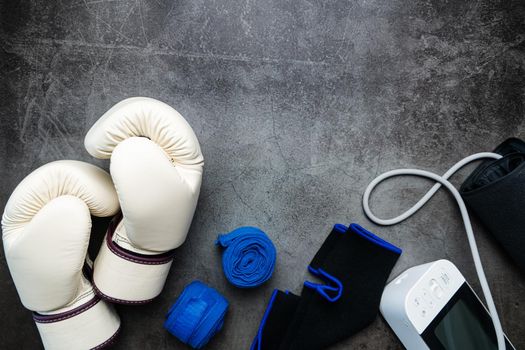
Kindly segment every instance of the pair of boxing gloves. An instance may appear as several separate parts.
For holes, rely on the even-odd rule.
[[[112,343],[120,329],[120,319],[110,303],[137,304],[148,302],[161,292],[171,265],[174,250],[184,242],[195,210],[200,189],[203,167],[203,159],[198,141],[191,127],[179,113],[169,106],[154,99],[138,97],[124,100],[109,110],[94,124],[85,137],[85,148],[95,158],[110,159],[110,174],[95,166],[84,162],[65,160],[49,163],[32,172],[16,187],[6,206],[2,221],[4,250],[11,274],[23,305],[31,311],[46,349],[100,349]],[[91,215],[101,217],[116,215],[111,223],[94,263],[87,256],[91,225]]]

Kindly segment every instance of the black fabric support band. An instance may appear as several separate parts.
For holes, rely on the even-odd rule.
[[[321,279],[324,283],[305,282],[301,296],[275,291],[271,298],[252,349],[260,350],[314,350],[323,349],[340,341],[358,332],[370,324],[378,315],[380,298],[390,272],[401,254],[400,249],[383,240],[356,224],[352,224],[348,229],[342,225],[336,225],[315,256],[308,268],[311,274]]]
[[[288,291],[284,292],[276,289],[272,294],[266,310],[260,325],[258,333],[252,345],[250,350],[262,350],[279,349],[279,346],[285,336],[289,326],[293,319],[296,310],[299,303],[300,297]]]
[[[494,150],[503,156],[500,160],[485,161],[473,171],[461,186],[460,193],[468,207],[491,234],[509,254],[523,272],[525,269],[525,216],[523,212],[525,205],[525,142],[515,138],[506,140]]]

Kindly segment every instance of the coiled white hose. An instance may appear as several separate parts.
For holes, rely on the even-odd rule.
[[[456,200],[462,216],[477,274],[489,312],[491,316],[497,338],[498,350],[505,350],[505,340],[502,327],[482,265],[472,227],[466,206],[458,191],[448,180],[455,172],[465,165],[473,161],[486,158],[499,159],[503,156],[495,153],[485,152],[474,154],[459,161],[442,176],[431,172],[417,169],[399,169],[386,172],[375,178],[367,187],[363,196],[363,207],[366,214],[370,220],[377,224],[387,226],[396,224],[406,219],[411,216],[427,203],[430,198],[438,191],[441,186],[445,186],[452,194]],[[374,215],[369,206],[369,197],[376,186],[383,181],[392,177],[406,175],[424,177],[436,181],[436,183],[418,202],[409,209],[400,215],[389,219],[381,219]]]

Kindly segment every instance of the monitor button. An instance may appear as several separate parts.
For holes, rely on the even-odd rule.
[[[443,268],[439,277],[439,280],[444,284],[442,285],[446,288],[448,288],[451,281],[451,279],[447,272],[446,272]]]
[[[426,301],[424,302],[431,303],[432,301],[432,297],[430,293],[425,289],[424,289],[422,293],[423,299]]]
[[[422,301],[420,297],[418,296],[413,299],[413,303],[415,307],[419,307],[422,303]]]
[[[436,288],[432,290],[433,295],[438,299],[441,299],[443,297],[444,293],[443,289],[441,287],[437,286]]]
[[[444,293],[443,288],[441,288],[437,281],[434,279],[432,279],[429,284],[430,288],[430,290],[435,298],[440,299],[443,297]]]

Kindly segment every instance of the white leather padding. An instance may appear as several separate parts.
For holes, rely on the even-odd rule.
[[[3,243],[7,262],[21,300],[25,307],[33,311],[48,312],[78,301],[77,297],[81,296],[82,272],[88,245],[91,226],[90,212],[98,216],[110,216],[118,210],[118,201],[109,175],[100,168],[86,163],[74,161],[58,161],[44,165],[26,177],[17,187],[11,196],[6,206],[2,221],[3,231]]]
[[[191,127],[181,115],[171,107],[164,103],[150,98],[137,97],[127,99],[115,105],[98,120],[89,131],[85,139],[85,146],[89,153],[98,158],[111,158],[110,170],[120,202],[125,228],[122,233],[133,247],[129,250],[144,254],[159,254],[178,247],[184,242],[192,220],[200,190],[203,167],[203,159],[198,141]]]
[[[36,214],[42,208],[53,199],[65,195],[75,196],[83,200],[88,207],[92,215],[102,217],[114,215],[119,209],[118,199],[114,190],[111,178],[105,171],[94,165],[79,161],[67,160],[61,160],[46,164],[37,169],[27,176],[16,188],[9,199],[6,205],[2,221],[3,235],[4,239],[13,232],[23,228]]]
[[[191,223],[197,202],[200,185],[200,173],[198,185],[193,180],[193,187],[188,184],[188,171],[182,172],[171,164],[162,150],[157,144],[145,138],[132,137],[121,142],[115,149],[111,158],[110,170],[120,202],[124,218],[125,234],[134,246],[146,251],[161,253],[178,247],[184,242]]]
[[[81,350],[102,348],[109,343],[115,338],[120,327],[120,319],[112,305],[107,303],[103,300],[99,300],[96,304],[87,310],[72,317],[55,322],[46,323],[42,322],[36,322],[45,350]]]
[[[96,166],[78,161],[57,161],[42,166],[27,176],[15,189],[8,201],[2,218],[3,242],[6,259],[19,296],[25,307],[35,312],[33,316],[45,347],[49,350],[98,348],[114,338],[120,326],[120,320],[113,307],[95,296],[94,289],[82,270],[90,268],[90,261],[86,258],[91,228],[91,214],[97,216],[111,216],[119,210],[118,200],[109,174]]]
[[[110,109],[91,127],[85,138],[85,146],[88,152],[94,157],[104,159],[110,158],[115,147],[124,140],[131,137],[147,137],[159,145],[176,165],[183,166],[194,166],[202,171],[202,165],[203,159],[197,138],[188,122],[172,107],[160,101],[145,97],[132,97],[119,102]]]
[[[34,311],[48,311],[57,309],[65,306],[76,297],[77,289],[81,282],[82,270],[89,241],[91,222],[89,211],[85,203],[76,197],[67,195],[53,199],[37,213],[34,217],[24,228],[24,232],[16,236],[8,237],[6,256],[14,282],[21,300],[25,307]]]
[[[147,97],[135,97],[119,102],[102,116],[88,132],[85,138],[85,146],[89,153],[98,158],[111,158],[110,171],[119,200],[123,217],[117,228],[108,230],[109,241],[104,241],[94,264],[94,283],[100,295],[108,300],[121,303],[140,303],[149,301],[161,292],[171,265],[172,251],[185,241],[196,207],[202,179],[203,159],[198,141],[190,125],[176,110],[162,102]]]
[[[149,301],[159,295],[163,288],[172,263],[172,259],[162,264],[146,264],[134,263],[119,256],[110,250],[104,240],[95,261],[93,280],[94,284],[103,298],[109,301],[126,304],[140,304]]]

